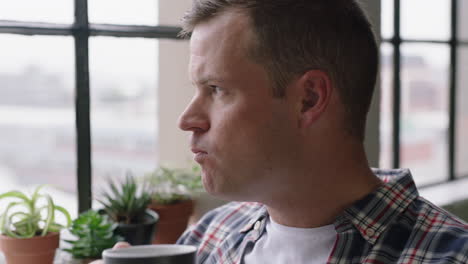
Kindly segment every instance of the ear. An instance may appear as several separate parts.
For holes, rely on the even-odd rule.
[[[314,123],[323,113],[326,109],[329,103],[333,89],[331,79],[328,74],[321,70],[309,70],[301,76],[296,84],[298,85],[300,97],[300,104],[301,108],[299,124],[302,128],[308,127]]]

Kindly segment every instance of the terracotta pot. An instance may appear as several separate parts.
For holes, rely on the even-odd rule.
[[[153,244],[172,244],[176,242],[179,237],[180,237],[187,227],[189,219],[193,211],[194,205],[193,200],[188,200],[177,203],[168,205],[162,205],[153,203],[149,205],[149,208],[155,211],[159,214],[160,218],[158,224],[158,230],[155,239],[153,240]]]
[[[7,264],[51,264],[53,263],[56,250],[59,246],[59,233],[50,233],[44,237],[38,236],[30,238],[21,239],[8,237],[6,236],[0,235],[0,248],[4,253]]]

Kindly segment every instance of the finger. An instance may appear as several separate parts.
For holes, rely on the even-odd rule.
[[[115,244],[113,248],[113,249],[126,248],[131,247],[131,245],[129,243],[125,242],[119,242]]]

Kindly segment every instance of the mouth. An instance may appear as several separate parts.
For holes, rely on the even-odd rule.
[[[201,164],[206,158],[208,154],[207,152],[200,149],[194,148],[192,148],[192,152],[194,153],[194,159],[196,162]]]

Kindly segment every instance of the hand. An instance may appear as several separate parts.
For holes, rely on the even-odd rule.
[[[119,242],[115,244],[113,248],[114,249],[122,248],[126,248],[132,246],[129,243],[125,242]],[[90,263],[91,264],[101,264],[105,263],[101,260],[97,260]]]

